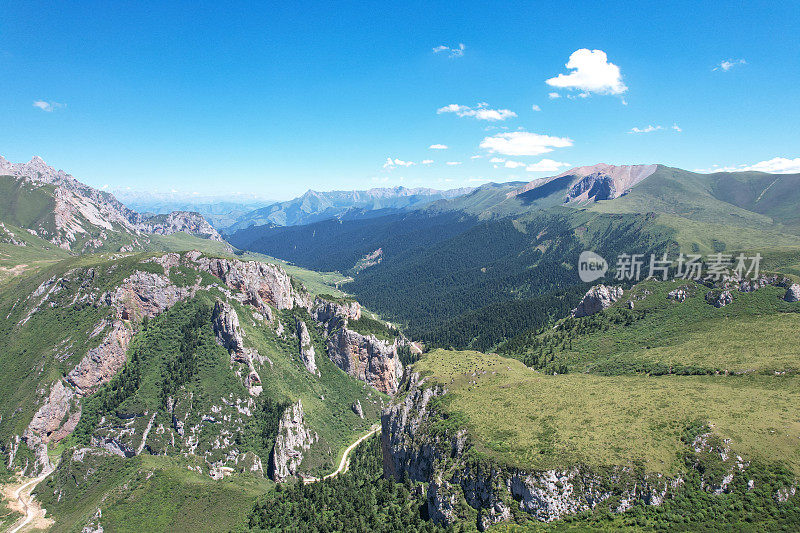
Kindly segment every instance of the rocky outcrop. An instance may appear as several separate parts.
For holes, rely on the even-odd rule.
[[[687,290],[682,287],[673,290],[668,293],[667,298],[679,302],[685,301],[688,295]]]
[[[271,470],[273,479],[279,483],[299,474],[299,468],[303,459],[303,452],[307,451],[319,437],[305,426],[302,402],[299,400],[287,408],[280,420],[278,431],[271,458]]]
[[[724,307],[732,303],[733,299],[730,290],[724,290],[722,291],[710,291],[706,293],[705,298],[707,302],[717,308]]]
[[[138,320],[145,316],[152,318],[170,308],[176,303],[194,295],[198,287],[177,287],[166,276],[144,271],[137,271],[125,280],[108,299],[109,303],[118,307],[117,317],[124,320]]]
[[[221,235],[210,225],[200,213],[184,211],[175,211],[168,214],[145,217],[144,216],[138,227],[143,232],[164,235],[169,235],[180,232],[184,232],[212,240],[223,242]]]
[[[356,301],[350,300],[335,302],[316,297],[312,309],[312,315],[319,323],[328,324],[338,318],[343,318],[349,320],[359,320],[361,317],[361,305]]]
[[[792,284],[792,285],[788,287],[784,296],[784,300],[788,302],[796,302],[800,301],[800,285],[796,284]]]
[[[257,350],[244,347],[243,334],[236,311],[229,304],[217,299],[212,314],[212,325],[219,344],[228,350],[231,356],[231,362],[244,363],[247,367],[244,383],[252,395],[257,396],[262,392],[261,379],[255,367],[254,360],[260,359]]]
[[[37,411],[28,427],[27,433],[38,436],[43,444],[52,441],[60,441],[72,432],[77,425],[80,417],[80,410],[76,405],[75,391],[65,385],[63,381],[59,380],[53,385],[46,401]]]
[[[74,387],[79,396],[86,396],[93,393],[102,385],[108,382],[125,365],[127,348],[133,334],[123,321],[115,321],[111,330],[98,347],[91,350],[84,357],[66,376],[66,381]]]
[[[408,393],[403,400],[384,409],[381,419],[384,475],[399,481],[406,476],[415,481],[427,483],[427,511],[432,520],[445,526],[467,519],[483,530],[496,523],[510,520],[515,506],[537,520],[546,522],[593,509],[599,505],[613,505],[612,510],[622,512],[637,502],[650,505],[659,505],[669,493],[682,484],[681,477],[669,478],[624,466],[597,471],[577,465],[569,468],[540,471],[528,471],[476,459],[470,452],[473,445],[465,429],[432,431],[432,426],[444,417],[432,400],[448,393],[442,385],[418,382],[418,376],[411,376]]]
[[[364,419],[364,415],[363,410],[361,404],[359,400],[357,400],[352,404],[351,408],[354,413],[362,419]]]
[[[218,299],[215,304],[212,314],[212,325],[219,344],[231,352],[238,354],[242,354],[245,350],[243,339],[243,335],[237,314],[229,304]]]
[[[599,312],[609,307],[615,302],[621,298],[623,294],[623,289],[618,286],[606,286],[600,283],[590,289],[576,308],[572,310],[571,315],[576,318],[589,316]]]
[[[319,376],[321,375],[315,360],[315,350],[307,327],[304,321],[303,321],[298,318],[296,321],[296,332],[298,339],[300,357],[306,369],[312,374]]]
[[[366,382],[380,391],[389,394],[393,394],[398,391],[398,386],[403,374],[403,367],[398,354],[397,340],[391,344],[377,338],[373,335],[366,336],[343,327],[330,333],[327,340],[328,356],[334,363],[351,376]]]
[[[291,279],[285,271],[276,265],[252,261],[242,261],[231,259],[212,258],[204,256],[199,252],[194,251],[186,254],[186,260],[190,262],[194,268],[199,268],[219,278],[229,287],[241,293],[241,301],[245,304],[252,305],[272,319],[271,305],[280,310],[285,309],[290,309],[296,306],[303,307],[307,309],[311,307],[310,296],[303,290],[298,290],[293,287]]]

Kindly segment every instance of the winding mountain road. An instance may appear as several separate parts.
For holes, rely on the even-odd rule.
[[[41,509],[38,505],[34,504],[32,494],[38,484],[50,475],[51,471],[45,471],[42,475],[25,483],[14,492],[14,497],[19,504],[20,510],[25,516],[20,519],[12,528],[8,530],[8,533],[17,533],[21,531],[37,518],[41,517]]]
[[[303,477],[303,483],[306,484],[315,483],[325,479],[329,479],[347,471],[349,468],[349,454],[362,442],[380,430],[380,425],[376,425],[372,426],[369,432],[359,438],[348,447],[345,451],[338,467],[337,470],[320,478],[312,477]]]

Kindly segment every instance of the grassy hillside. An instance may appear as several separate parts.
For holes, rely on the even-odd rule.
[[[32,228],[44,227],[51,232],[55,232],[54,212],[55,204],[53,196],[54,187],[50,185],[38,186],[27,183],[10,176],[0,176],[0,221],[19,227]]]
[[[220,482],[212,482],[207,471],[210,463],[230,457],[232,445],[238,455],[253,452],[260,456],[266,471],[279,417],[288,403],[302,400],[307,424],[320,438],[304,455],[301,470],[318,476],[334,470],[345,448],[376,421],[385,396],[342,372],[327,357],[322,332],[304,309],[274,311],[286,330],[280,336],[273,326],[259,320],[251,308],[231,300],[242,326],[246,345],[257,350],[263,360],[256,363],[264,391],[253,401],[231,365],[230,354],[215,342],[210,317],[215,299],[227,299],[213,276],[183,266],[174,268],[169,278],[178,287],[192,285],[199,279],[204,287],[193,296],[143,324],[128,348],[126,365],[110,382],[82,401],[82,418],[74,433],[50,452],[62,456],[62,467],[39,488],[42,500],[57,522],[57,530],[80,530],[101,506],[105,529],[126,531],[145,522],[150,530],[170,530],[187,512],[198,530],[226,531],[239,526],[257,494],[272,484],[240,469]],[[23,433],[47,390],[103,339],[101,324],[111,313],[109,306],[86,303],[82,295],[105,293],[136,271],[164,274],[161,265],[147,261],[153,254],[98,254],[70,258],[7,282],[0,290],[0,336],[9,341],[0,352],[0,395],[0,447],[7,454],[7,444]],[[72,460],[72,452],[110,435],[135,449],[150,419],[153,426],[143,455],[125,460],[106,454]],[[301,363],[294,331],[295,316],[307,323],[317,355],[320,377],[310,374]],[[172,426],[174,413],[186,414],[186,424],[200,427],[193,449],[182,449]],[[30,313],[36,301],[27,296],[48,279],[57,279],[61,288],[49,298],[53,302]],[[16,465],[32,459],[32,454],[23,444],[17,453]],[[350,407],[360,401],[365,417],[360,419]],[[208,415],[226,420],[224,426],[206,423]],[[135,428],[130,437],[120,428]]]
[[[800,437],[799,376],[602,376],[582,374],[546,375],[531,369],[516,360],[474,352],[436,350],[424,356],[413,369],[448,387],[444,407],[468,428],[480,452],[501,463],[528,469],[564,468],[574,464],[605,466],[617,464],[642,464],[648,471],[674,473],[680,469],[681,433],[695,420],[707,421],[719,435],[731,439],[732,448],[747,458],[786,464],[796,475],[800,474],[800,449],[796,446]]]
[[[750,293],[732,291],[733,303],[719,309],[707,303],[705,297],[709,288],[691,281],[660,282],[651,280],[639,284],[608,310],[590,317],[564,319],[556,328],[522,334],[499,347],[501,352],[517,358],[534,367],[553,369],[564,367],[568,372],[589,372],[611,374],[638,372],[655,373],[710,374],[720,372],[769,374],[776,372],[797,372],[800,368],[800,341],[795,333],[800,327],[800,306],[782,300],[786,288],[769,286]],[[683,289],[688,295],[684,303],[668,298],[668,292]],[[628,301],[634,301],[634,310],[628,309]]]

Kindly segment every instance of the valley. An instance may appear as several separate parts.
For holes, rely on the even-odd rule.
[[[206,230],[200,214],[160,216],[143,225],[116,200],[36,162],[37,178],[8,175],[15,197],[1,213],[0,335],[5,339],[0,356],[0,445],[3,480],[24,479],[33,487],[25,505],[40,505],[53,531],[167,531],[181,526],[206,531],[342,527],[346,521],[358,521],[360,530],[568,530],[576,524],[661,530],[756,523],[765,529],[787,527],[800,517],[795,495],[800,469],[798,411],[800,238],[784,182],[797,183],[798,175],[738,174],[728,180],[662,167],[582,167],[550,179],[460,191],[387,214],[352,217],[320,213],[320,221],[254,225],[223,238]],[[715,279],[625,279],[613,258],[631,252],[656,255],[699,254],[708,269],[714,253],[764,258],[755,277],[722,276]],[[609,259],[609,272],[594,284],[581,281],[575,270],[582,249]],[[59,194],[72,194],[83,207],[65,219],[50,215]],[[691,187],[685,203],[661,200]],[[9,526],[18,516],[11,512],[0,517]],[[31,165],[10,167],[15,173],[30,172]]]

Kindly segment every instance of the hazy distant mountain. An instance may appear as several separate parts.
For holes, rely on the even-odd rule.
[[[211,225],[218,229],[223,229],[237,222],[240,217],[255,210],[274,204],[275,200],[266,199],[262,200],[254,200],[249,197],[236,198],[208,197],[188,197],[184,195],[170,194],[157,194],[123,191],[115,191],[115,195],[127,206],[141,213],[166,214],[175,211],[188,211],[200,213]]]
[[[339,191],[321,192],[310,190],[298,198],[278,203],[252,211],[242,216],[225,231],[231,233],[237,230],[255,226],[267,225],[288,226],[307,224],[333,218],[370,218],[369,212],[378,211],[383,215],[415,208],[437,200],[454,198],[472,192],[475,188],[460,188],[448,190],[439,190],[427,188],[408,188],[400,186],[392,188],[376,188],[360,191]]]
[[[0,155],[0,222],[23,230],[67,250],[76,251],[101,250],[129,250],[141,248],[147,241],[146,234],[168,235],[182,231],[201,237],[222,241],[219,234],[198,212],[178,211],[156,216],[143,215],[126,206],[110,193],[93,188],[80,182],[68,173],[49,166],[37,155],[26,163],[11,163]]]

